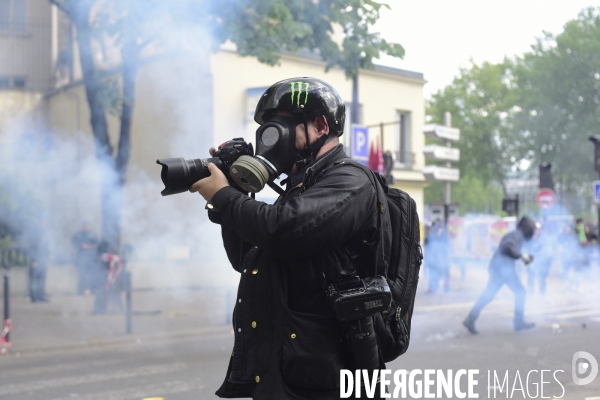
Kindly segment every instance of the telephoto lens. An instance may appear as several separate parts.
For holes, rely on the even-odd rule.
[[[345,338],[344,343],[348,355],[349,369],[353,370],[358,369],[365,369],[371,371],[378,369],[380,365],[379,360],[379,353],[376,335],[375,334],[372,317],[362,319],[343,324],[343,329]]]
[[[162,165],[161,176],[165,189],[161,191],[161,196],[166,196],[181,193],[187,191],[196,182],[210,175],[208,168],[208,163],[212,163],[221,169],[223,169],[221,160],[217,157],[203,159],[194,159],[186,160],[183,158],[176,158],[158,159],[156,163]]]

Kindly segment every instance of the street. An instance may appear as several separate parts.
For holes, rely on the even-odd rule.
[[[538,325],[530,331],[516,332],[512,330],[512,294],[505,287],[483,312],[477,326],[479,335],[469,335],[461,323],[485,283],[485,268],[472,268],[465,280],[453,275],[452,292],[429,295],[424,293],[425,285],[421,284],[412,324],[412,341],[408,352],[387,366],[390,370],[443,370],[478,369],[476,391],[480,398],[542,398],[535,393],[543,386],[543,398],[560,397],[564,390],[564,399],[600,399],[600,378],[585,386],[575,385],[571,375],[571,362],[574,352],[587,351],[600,360],[600,307],[597,276],[593,275],[583,284],[581,292],[561,292],[564,283],[552,276],[549,280],[549,293],[543,298],[536,295],[528,296],[526,316]],[[179,316],[165,309],[159,316],[134,316],[134,334],[127,336],[119,334],[107,339],[69,345],[68,338],[47,338],[55,344],[46,346],[20,345],[17,335],[25,335],[26,329],[19,331],[19,316],[15,314],[14,348],[0,358],[0,399],[81,400],[138,400],[157,397],[171,400],[214,399],[214,393],[223,381],[233,344],[233,331],[218,318],[188,311]],[[136,331],[153,324],[164,328],[162,334],[136,336]],[[107,316],[106,327],[115,322],[115,330],[122,326],[122,315]],[[196,331],[183,329],[189,325],[198,325],[207,319],[212,327]],[[166,327],[169,319],[180,327],[170,332]],[[202,294],[181,292],[178,296],[189,298]],[[60,302],[56,295],[48,307]],[[56,322],[69,317],[54,316]],[[494,371],[500,381],[494,384]],[[548,370],[542,379],[540,370]],[[158,292],[152,297],[167,296]],[[43,342],[45,336],[39,335],[38,341]],[[23,303],[18,307],[33,307]],[[492,379],[488,385],[488,370]],[[505,378],[504,390],[499,392]],[[140,299],[141,293],[133,293]]]

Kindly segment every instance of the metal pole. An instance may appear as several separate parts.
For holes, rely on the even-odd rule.
[[[384,147],[384,123],[381,123],[380,126],[380,132],[381,150],[383,154],[385,152]]]
[[[450,210],[449,211],[451,200],[451,189],[450,182],[446,180],[445,184],[444,203],[444,222],[447,226],[449,218]],[[445,112],[444,119],[445,126],[450,127],[451,125],[451,112]],[[446,147],[451,147],[451,141],[446,139],[445,142]],[[448,161],[445,162],[446,168],[451,168],[451,163]]]
[[[128,270],[124,272],[124,277],[126,280],[125,284],[126,294],[126,333],[131,335],[132,331],[132,289],[131,274]]]
[[[358,90],[358,74],[353,77],[353,98],[351,114],[351,121],[354,125],[359,123],[359,119]]]
[[[355,66],[356,72],[352,79],[352,98],[351,121],[352,124],[356,124],[360,123],[359,118],[359,98],[358,85],[359,63],[358,56],[355,59]]]
[[[594,144],[594,167],[595,171],[598,171],[599,175],[599,180],[600,178],[600,135],[594,135],[589,137],[589,140],[593,142]],[[600,204],[598,204],[597,207],[598,230],[599,234],[600,232]],[[597,242],[600,243],[600,240]]]
[[[10,283],[8,275],[5,275],[4,278],[4,325],[10,325],[10,297],[9,295]],[[10,342],[10,333],[6,333],[6,334],[5,338],[7,342]]]
[[[600,245],[600,203],[598,203],[597,206],[597,224],[598,222],[597,229],[597,233],[599,237],[598,239],[597,237],[597,245]],[[599,173],[599,180],[600,178],[600,171],[598,171]],[[597,147],[600,144],[596,144]]]

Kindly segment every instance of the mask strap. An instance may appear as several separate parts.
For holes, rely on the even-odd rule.
[[[270,187],[281,196],[285,195],[285,191],[280,187],[272,181],[268,181],[267,184]]]
[[[314,158],[311,152],[311,148],[309,144],[310,142],[308,132],[308,118],[306,113],[302,113],[302,121],[304,125],[305,131],[306,147],[302,150],[296,154],[296,159],[295,163],[298,169],[299,169],[310,163]]]
[[[311,119],[321,115],[323,115],[323,110],[319,109],[308,114],[306,113],[302,113],[303,118],[303,122],[305,130],[306,146],[301,152],[297,154],[296,164],[298,169],[310,163],[315,159],[316,155],[328,139],[329,135],[324,135],[318,139],[311,145],[308,132],[308,125],[309,115]]]
[[[307,158],[307,164],[311,161],[308,159],[312,158],[314,159],[311,149],[308,131],[308,117],[306,113],[303,113],[303,121],[305,129],[306,147],[304,150],[308,155]]]

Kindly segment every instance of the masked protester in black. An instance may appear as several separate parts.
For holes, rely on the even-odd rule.
[[[230,263],[241,274],[233,321],[235,341],[225,380],[216,394],[222,398],[251,397],[255,399],[339,399],[340,369],[348,368],[347,356],[343,347],[341,326],[326,295],[326,288],[343,274],[356,270],[360,276],[384,275],[383,267],[369,262],[379,241],[376,192],[366,174],[358,168],[338,166],[347,157],[337,139],[343,132],[345,106],[337,91],[327,83],[313,78],[297,78],[278,82],[266,91],[256,108],[255,119],[261,126],[257,132],[257,141],[273,147],[278,145],[278,151],[261,151],[261,146],[257,146],[257,160],[266,159],[278,173],[287,173],[285,193],[272,205],[254,200],[228,184],[227,179],[216,166],[209,165],[211,176],[194,184],[190,190],[197,191],[207,200],[210,220],[221,225],[224,244]],[[262,135],[273,122],[279,132]],[[384,241],[391,242],[391,231],[387,228]],[[383,213],[384,227],[389,227],[389,216]],[[277,139],[291,142],[274,144]]]
[[[87,290],[92,290],[94,285],[93,277],[96,259],[97,258],[96,254],[97,238],[88,221],[83,221],[81,229],[75,233],[72,239],[72,244],[76,254],[75,264],[78,275],[78,293],[82,294]]]
[[[467,317],[463,323],[470,333],[474,334],[478,333],[475,327],[475,322],[483,308],[490,302],[491,302],[501,287],[505,284],[512,290],[515,296],[514,330],[520,330],[529,329],[534,327],[535,323],[528,323],[524,321],[524,309],[526,292],[515,269],[515,261],[520,259],[527,265],[533,260],[532,256],[521,252],[524,242],[529,240],[533,237],[537,227],[537,223],[532,218],[525,216],[519,222],[516,230],[510,232],[503,237],[498,248],[494,254],[490,263],[489,270],[490,277],[486,287]]]

